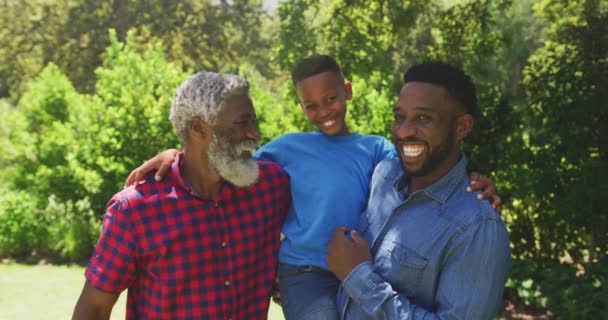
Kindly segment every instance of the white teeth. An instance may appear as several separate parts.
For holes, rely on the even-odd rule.
[[[424,150],[424,146],[420,145],[404,145],[402,148],[403,154],[408,157],[416,157],[420,155]]]
[[[331,126],[335,124],[335,121],[334,120],[330,120],[322,123],[323,126],[327,127]]]

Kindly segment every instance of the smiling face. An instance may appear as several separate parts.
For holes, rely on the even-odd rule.
[[[347,101],[351,99],[352,95],[352,88],[350,83],[346,83],[339,72],[328,71],[313,75],[302,80],[296,83],[296,91],[299,101],[308,120],[320,131],[327,135],[335,136],[342,135],[349,135],[350,133],[345,123],[346,109]]]
[[[393,109],[394,115],[394,121],[392,127],[392,137],[401,159],[403,169],[413,179],[423,180],[425,184],[430,184],[445,174],[455,165],[459,158],[461,141],[467,135],[471,128],[473,120],[471,116],[465,113],[464,107],[449,96],[446,89],[440,86],[423,82],[408,82],[401,90],[397,104]]]
[[[259,139],[259,134],[256,128],[256,115],[251,100],[248,95],[242,94],[229,96],[224,102],[224,106],[217,116],[213,130],[213,138],[209,145],[208,153],[209,163],[212,168],[216,170],[221,177],[238,187],[243,187],[251,185],[256,181],[258,174],[258,166],[252,154]]]

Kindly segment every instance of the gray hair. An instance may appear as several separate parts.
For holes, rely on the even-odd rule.
[[[242,77],[238,75],[201,71],[185,80],[175,91],[169,117],[179,139],[182,144],[186,143],[188,136],[188,128],[190,123],[193,118],[198,117],[211,124],[215,124],[216,117],[218,113],[224,106],[225,100],[231,96],[238,94],[249,94],[249,83]]]

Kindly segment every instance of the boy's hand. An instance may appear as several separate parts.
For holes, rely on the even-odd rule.
[[[471,172],[469,176],[471,182],[467,189],[468,192],[472,192],[480,190],[483,191],[476,196],[480,200],[488,200],[498,213],[500,211],[500,207],[502,203],[500,196],[496,193],[496,189],[490,178],[487,177],[476,172]]]
[[[271,300],[275,303],[279,305],[281,305],[281,296],[279,288],[279,281],[278,275],[275,279],[271,294]]]
[[[168,149],[161,152],[152,158],[146,161],[141,165],[130,173],[125,183],[125,187],[133,183],[142,179],[148,172],[158,169],[155,175],[155,181],[161,181],[167,173],[170,168],[172,162],[178,152],[178,149]]]

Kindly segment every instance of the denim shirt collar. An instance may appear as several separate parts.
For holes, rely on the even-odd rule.
[[[441,178],[430,185],[418,191],[425,194],[429,197],[443,204],[452,194],[463,178],[467,176],[466,170],[468,162],[468,160],[464,153],[461,153],[459,160],[453,168]],[[407,188],[407,174],[403,172],[394,182],[394,187],[397,192],[400,192]]]

